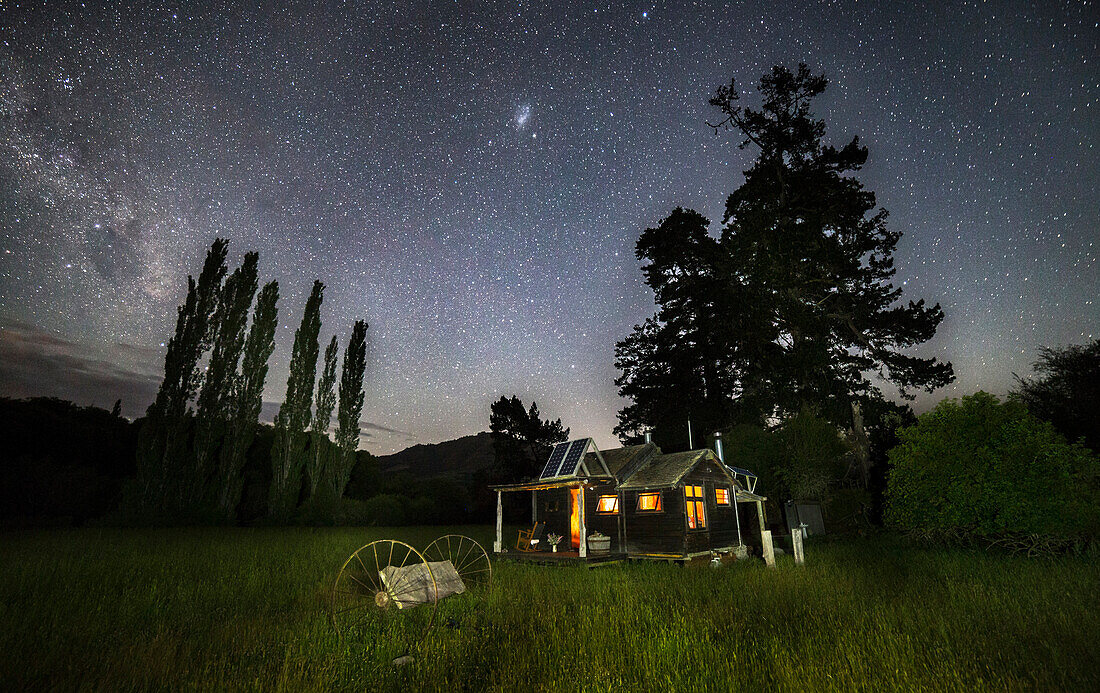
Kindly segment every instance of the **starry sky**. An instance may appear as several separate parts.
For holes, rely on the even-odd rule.
[[[981,388],[1003,395],[1014,373],[1027,374],[1040,346],[1087,342],[1100,336],[1099,11],[1090,2],[753,2],[739,3],[409,2],[197,3],[80,3],[0,1],[0,395],[55,395],[108,407],[121,396],[124,415],[140,416],[154,395],[187,272],[196,273],[214,236],[227,236],[234,265],[248,249],[260,252],[261,281],[280,280],[280,325],[265,397],[268,417],[283,397],[292,336],[313,279],[326,282],[321,340],[336,332],[343,342],[356,318],[370,321],[364,447],[379,454],[488,429],[489,402],[513,393],[608,449],[617,410],[613,345],[655,310],[632,250],[639,234],[678,206],[693,207],[715,220],[755,154],[707,127],[709,95],[732,77],[749,86],[774,64],[806,63],[832,80],[815,107],[835,145],[859,135],[871,152],[861,178],[903,233],[895,259],[906,297],[942,303],[947,317],[935,339],[914,352],[954,362],[957,383],[918,400],[916,409]]]

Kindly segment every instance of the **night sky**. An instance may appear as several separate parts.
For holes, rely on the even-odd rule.
[[[155,393],[187,273],[196,273],[214,236],[228,236],[233,265],[247,249],[260,251],[261,281],[280,280],[280,325],[265,400],[281,402],[294,330],[313,279],[326,282],[321,343],[335,332],[344,341],[355,319],[370,321],[365,446],[377,454],[488,429],[489,402],[513,392],[607,449],[617,410],[613,345],[655,309],[633,253],[638,234],[679,206],[694,207],[715,221],[755,154],[707,127],[709,95],[732,77],[752,87],[772,65],[806,63],[832,80],[815,107],[838,146],[858,134],[871,151],[861,178],[904,234],[897,251],[898,281],[910,298],[942,303],[947,316],[935,339],[916,352],[954,362],[958,383],[917,401],[918,412],[945,396],[1010,389],[1013,372],[1026,374],[1040,346],[1082,343],[1100,337],[1100,167],[1097,156],[1100,86],[1100,13],[1092,3],[765,2],[729,4],[470,2],[303,3],[285,11],[133,1],[107,11],[56,2],[6,2],[0,11],[0,395],[55,395],[108,407],[121,396],[127,416],[141,415]]]

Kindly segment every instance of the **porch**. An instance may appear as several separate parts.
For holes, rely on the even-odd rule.
[[[613,565],[625,561],[627,557],[626,553],[612,552],[597,553],[591,552],[581,557],[579,550],[561,551],[556,552],[548,551],[516,551],[512,550],[495,554],[495,559],[540,565],[584,565],[591,568]]]

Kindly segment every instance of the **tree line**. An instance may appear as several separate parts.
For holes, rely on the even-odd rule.
[[[227,264],[228,241],[219,237],[211,245],[197,280],[188,275],[186,299],[178,308],[175,333],[167,343],[163,381],[138,433],[136,478],[122,499],[125,512],[147,521],[235,522],[243,488],[246,457],[256,435],[278,318],[279,285],[275,279],[258,288],[258,254],[250,251],[230,274]],[[338,339],[334,334],[325,351],[320,378],[316,379],[324,284],[315,280],[294,339],[285,398],[275,418],[266,513],[271,522],[288,522],[301,517],[334,517],[355,463],[363,404],[367,322],[356,320],[344,348],[342,368],[337,382]],[[335,440],[328,438],[334,408],[336,412]]]

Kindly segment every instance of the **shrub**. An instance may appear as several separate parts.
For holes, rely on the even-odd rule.
[[[376,526],[400,526],[407,523],[407,509],[409,502],[407,497],[390,494],[381,494],[372,497],[358,504],[357,519],[357,524]]]
[[[1017,402],[1001,403],[989,393],[979,392],[960,401],[946,400],[920,417],[916,425],[900,430],[900,444],[888,453],[892,469],[887,483],[885,520],[889,526],[919,536],[1003,543],[1033,536],[1032,544],[1073,542],[1097,538],[1100,501],[1097,460],[1084,446],[1069,443],[1049,425],[1033,417]]]

